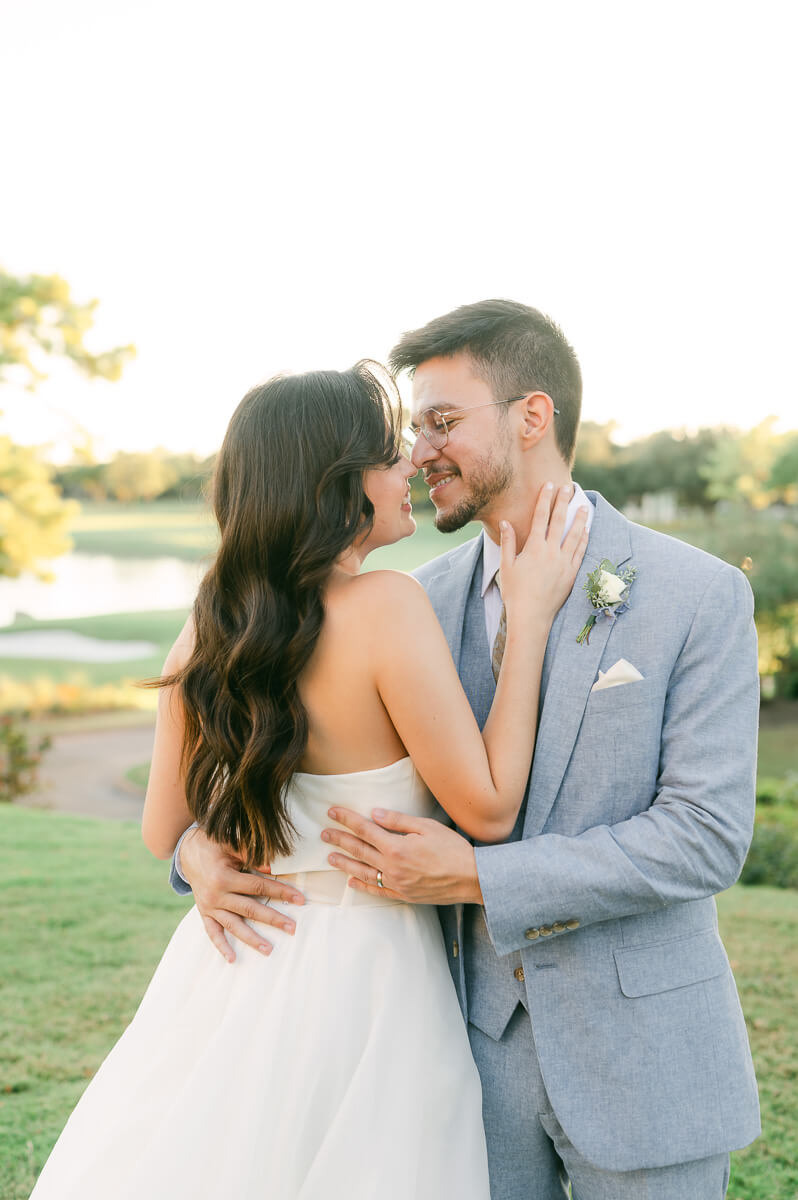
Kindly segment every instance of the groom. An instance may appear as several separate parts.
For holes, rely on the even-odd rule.
[[[354,876],[354,886],[396,895],[407,901],[438,904],[451,968],[482,1080],[493,1200],[562,1200],[570,1181],[577,1200],[721,1200],[728,1181],[728,1151],[749,1143],[759,1132],[756,1085],[736,989],[718,934],[714,895],[735,882],[748,848],[753,819],[758,667],[750,589],[740,572],[698,550],[628,522],[597,494],[589,494],[592,526],[583,570],[550,635],[543,674],[541,719],[527,796],[512,836],[505,844],[476,847],[442,823],[375,811],[373,821],[339,807],[330,816],[348,828],[327,830],[332,864]],[[581,376],[575,354],[556,325],[536,310],[498,299],[462,307],[403,337],[392,354],[392,366],[413,373],[413,462],[425,473],[440,530],[454,531],[476,517],[485,533],[417,571],[434,605],[477,719],[485,722],[494,690],[492,659],[501,653],[502,604],[497,582],[499,520],[511,521],[522,546],[541,484],[568,485],[580,410]],[[224,927],[255,944],[263,940],[241,919],[252,904],[218,849],[195,833],[181,850],[181,865],[217,945]],[[591,595],[583,586],[603,566]],[[575,485],[572,510],[585,496]]]

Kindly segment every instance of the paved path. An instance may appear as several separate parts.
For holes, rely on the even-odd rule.
[[[63,733],[55,736],[50,750],[45,753],[39,772],[39,786],[36,792],[19,801],[27,806],[97,817],[140,820],[145,792],[125,779],[125,772],[131,767],[147,762],[151,758],[154,724],[129,728]]]

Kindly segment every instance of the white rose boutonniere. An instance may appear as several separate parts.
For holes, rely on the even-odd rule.
[[[619,570],[608,560],[602,560],[598,567],[590,573],[584,586],[591,604],[596,611],[591,615],[577,637],[577,643],[589,643],[589,635],[596,621],[602,616],[611,620],[629,609],[628,598],[630,588],[637,574],[637,568],[631,567]]]

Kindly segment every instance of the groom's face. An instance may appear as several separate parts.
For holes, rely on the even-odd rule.
[[[472,520],[490,518],[512,480],[512,427],[503,406],[497,406],[489,385],[475,376],[469,355],[462,353],[451,357],[430,359],[417,368],[414,376],[412,424],[417,428],[424,410],[433,409],[445,416],[449,440],[438,450],[420,433],[416,439],[411,458],[414,465],[423,472],[436,512],[435,526],[443,532],[453,532]]]

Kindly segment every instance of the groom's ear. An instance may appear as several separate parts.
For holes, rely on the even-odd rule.
[[[554,409],[553,402],[546,392],[536,391],[524,396],[518,403],[518,410],[522,419],[522,449],[530,449],[540,444],[549,432],[553,433]]]

